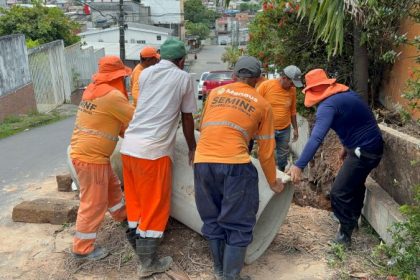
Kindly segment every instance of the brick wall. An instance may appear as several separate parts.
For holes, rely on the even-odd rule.
[[[5,95],[0,97],[0,123],[6,117],[12,115],[26,114],[31,112],[36,111],[36,104],[33,87],[32,83],[29,84],[18,89]]]

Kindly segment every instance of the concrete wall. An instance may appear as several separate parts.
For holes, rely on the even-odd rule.
[[[125,34],[125,41],[126,39],[128,43],[137,43],[139,42],[136,41],[141,40],[145,41],[145,43],[139,43],[140,44],[148,44],[159,45],[163,43],[169,36],[167,33],[148,33],[144,32],[142,33],[138,31],[128,29]],[[158,40],[158,36],[160,36],[160,40]]]
[[[58,40],[45,44],[41,45],[28,51],[29,59],[29,66],[34,87],[38,112],[47,112],[62,104],[66,101],[70,101],[71,89],[69,76],[65,57],[64,52],[64,44],[62,40]]]
[[[370,175],[381,185],[394,200],[400,204],[410,204],[414,203],[414,186],[420,184],[420,140],[380,124],[380,128],[385,142],[384,155],[379,166]]]
[[[169,37],[168,33],[161,32],[139,31],[134,29],[128,28],[125,32],[125,39],[127,43],[145,44],[160,45]],[[82,41],[89,42],[96,42],[115,43],[119,43],[119,30],[114,28],[107,31],[100,32],[89,34],[81,35]],[[158,36],[160,36],[161,40],[158,40]],[[140,40],[146,42],[136,42]]]
[[[396,49],[396,52],[401,54],[396,62],[393,66],[391,71],[383,82],[381,91],[380,92],[380,100],[389,110],[397,109],[402,106],[407,110],[412,113],[412,116],[416,119],[420,118],[420,110],[411,111],[407,106],[407,100],[400,96],[405,90],[407,81],[410,77],[410,75],[415,68],[419,69],[419,64],[416,64],[415,60],[419,53],[414,46],[407,45],[403,45]],[[399,34],[403,34],[407,33],[408,40],[413,40],[414,37],[420,35],[420,23],[416,23],[411,20],[406,20],[401,25]]]
[[[0,37],[0,121],[1,121],[8,116],[28,113],[36,110],[36,103],[28,65],[27,49],[25,43],[25,37],[22,35],[11,35],[9,36]]]
[[[66,61],[68,76],[69,76],[71,91],[72,92],[76,90],[81,87],[85,86],[91,82],[91,78],[93,74],[97,72],[98,68],[98,62],[101,57],[105,56],[105,50],[103,49],[95,50],[91,47],[83,49],[81,48],[81,44],[80,42],[73,45],[69,46],[64,49],[64,53]]]
[[[8,36],[0,37],[0,96],[4,96],[11,92],[28,84],[31,82],[31,78],[28,66],[27,50],[26,48],[24,35],[12,35]]]

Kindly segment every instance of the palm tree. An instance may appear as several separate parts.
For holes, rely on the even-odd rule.
[[[353,19],[353,64],[353,80],[356,91],[367,101],[368,99],[368,81],[369,77],[368,66],[368,53],[366,45],[361,39],[361,27],[365,16],[358,0],[301,0],[300,3],[299,15],[302,17],[307,17],[309,21],[309,25],[313,30],[317,37],[328,44],[328,51],[329,55],[335,55],[342,52],[344,33],[344,19],[347,14]],[[376,0],[366,0],[370,3]]]

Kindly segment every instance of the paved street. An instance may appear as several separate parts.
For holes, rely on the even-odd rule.
[[[0,164],[0,207],[5,206],[16,199],[22,191],[26,189],[27,183],[39,181],[49,176],[65,172],[66,170],[65,160],[66,156],[66,148],[69,144],[70,138],[74,123],[74,116],[64,120],[42,127],[32,129],[4,139],[0,139],[0,153],[1,157]]]
[[[204,46],[200,53],[198,53],[198,59],[194,63],[192,67],[190,72],[194,81],[196,93],[197,95],[197,84],[196,80],[199,79],[202,73],[208,71],[223,70],[227,70],[227,63],[224,63],[220,60],[225,48],[224,46]],[[199,108],[201,108],[202,101],[198,101]]]

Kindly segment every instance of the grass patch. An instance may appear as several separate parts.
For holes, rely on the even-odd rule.
[[[0,139],[16,134],[27,129],[36,127],[55,122],[64,118],[59,113],[55,112],[45,114],[41,113],[34,112],[27,115],[13,116],[8,117],[3,120],[0,124]]]
[[[332,268],[335,268],[341,265],[346,259],[347,258],[346,251],[345,247],[343,245],[339,244],[332,243],[331,245],[330,243],[330,253],[328,259],[327,257],[327,261],[328,265]]]

